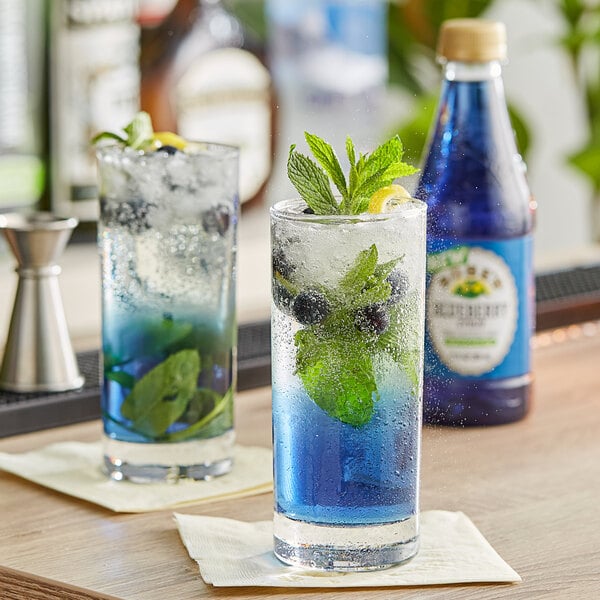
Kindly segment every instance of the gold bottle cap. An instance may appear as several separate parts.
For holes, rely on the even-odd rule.
[[[441,24],[437,48],[438,56],[448,61],[473,62],[486,62],[496,60],[505,60],[507,55],[506,30],[504,23],[480,19],[450,19]]]

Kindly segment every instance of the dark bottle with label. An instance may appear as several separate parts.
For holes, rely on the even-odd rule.
[[[472,19],[445,21],[440,32],[438,54],[444,66],[444,78],[438,111],[417,193],[428,205],[428,258],[424,414],[425,422],[455,425],[494,425],[520,420],[527,412],[531,397],[530,340],[533,327],[533,302],[532,235],[534,216],[523,163],[517,151],[505,101],[501,71],[506,54],[506,31],[501,23]]]
[[[224,7],[220,0],[179,0],[173,11],[157,29],[145,33],[142,45],[142,108],[151,114],[156,130],[175,131],[187,139],[206,140],[240,146],[240,201],[245,204],[261,198],[272,168],[274,113],[273,89],[270,73],[256,48],[252,46],[239,20]]]
[[[139,109],[140,80],[139,65],[139,27],[136,22],[138,4],[136,0],[54,0],[49,3],[51,30],[50,49],[51,53],[50,92],[51,209],[58,214],[74,216],[83,221],[97,221],[99,209],[97,190],[96,160],[90,140],[100,131],[118,130],[133,117]]]

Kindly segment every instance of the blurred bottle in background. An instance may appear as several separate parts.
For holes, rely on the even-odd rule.
[[[34,206],[42,197],[45,191],[46,170],[45,165],[46,143],[45,126],[45,58],[46,24],[45,3],[40,0],[0,0],[0,211]]]
[[[142,47],[144,43],[144,34],[149,31],[158,27],[171,12],[177,3],[177,0],[139,0],[138,21],[142,29]]]
[[[240,200],[244,204],[261,198],[272,167],[273,147],[273,99],[270,73],[256,48],[250,46],[241,23],[217,0],[179,0],[171,14],[153,31],[147,31],[142,48],[142,108],[151,114],[156,130],[175,131],[187,139],[207,140],[240,146]]]
[[[269,58],[280,103],[280,144],[283,149],[303,139],[303,131],[308,130],[330,140],[341,159],[345,155],[344,146],[347,134],[352,137],[359,149],[366,151],[377,145],[382,132],[381,108],[388,74],[387,57],[387,2],[380,0],[285,0],[267,0],[266,7],[269,30]],[[293,193],[285,177],[287,152],[280,152],[280,163],[275,169],[278,178],[271,187],[272,200],[279,199],[288,192]]]
[[[135,0],[52,0],[50,19],[51,82],[50,87],[51,189],[51,208],[58,213],[73,216],[85,221],[97,220],[98,212],[95,159],[89,140],[101,130],[118,130],[133,118],[139,107],[139,27],[136,21],[138,4]]]

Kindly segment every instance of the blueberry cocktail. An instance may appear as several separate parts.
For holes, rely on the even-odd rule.
[[[105,466],[113,478],[138,481],[189,478],[200,479],[228,472],[232,462],[233,431],[234,347],[236,336],[235,305],[235,264],[237,209],[237,149],[208,143],[188,143],[171,134],[155,134],[142,114],[124,133],[123,140],[98,147],[101,199],[99,238],[102,262],[103,364],[102,412],[105,435]]]
[[[401,143],[395,138],[368,156],[356,156],[352,142],[347,141],[351,172],[347,181],[330,146],[309,133],[306,140],[321,166],[292,149],[288,165],[289,176],[303,198],[279,203],[271,209],[273,277],[272,281],[273,421],[275,494],[274,539],[276,556],[287,563],[322,569],[353,570],[380,568],[404,561],[414,555],[418,545],[418,488],[424,317],[425,206],[391,181],[413,169],[401,162]],[[329,190],[328,174],[341,194],[336,198]]]

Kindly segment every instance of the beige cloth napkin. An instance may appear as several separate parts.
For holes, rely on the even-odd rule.
[[[215,586],[343,587],[414,586],[482,582],[520,582],[521,578],[495,551],[466,515],[462,513],[436,510],[421,513],[421,547],[416,557],[405,564],[379,571],[354,573],[317,572],[284,565],[273,556],[272,523],[268,521],[250,523],[221,518],[178,514],[174,515],[183,541],[191,557],[197,561],[203,580]]]
[[[21,454],[0,453],[0,469],[71,496],[83,499],[118,512],[145,512],[204,502],[209,502],[264,493],[272,490],[272,452],[265,448],[236,446],[234,450],[234,467],[229,474],[206,481],[181,480],[176,483],[137,484],[125,481],[118,482],[108,479],[101,470],[102,456],[102,443],[61,442]]]

